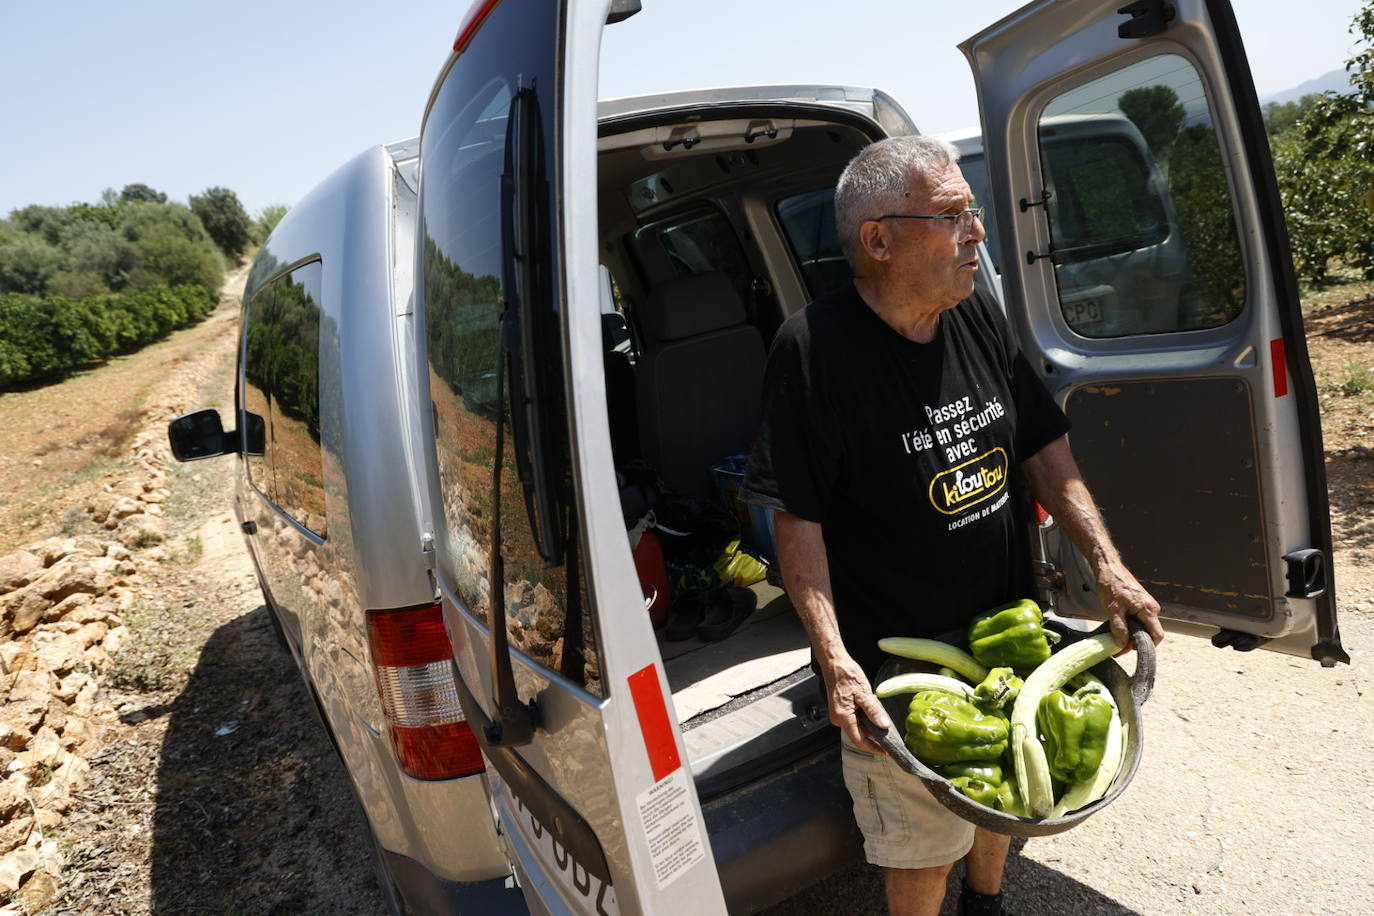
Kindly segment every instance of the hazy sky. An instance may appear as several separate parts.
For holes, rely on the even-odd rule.
[[[313,2],[250,0],[214,6],[170,0],[57,3],[0,0],[0,215],[27,203],[59,204],[96,200],[103,188],[144,181],[179,200],[216,184],[234,189],[251,213],[272,202],[294,203],[333,168],[371,144],[414,136],[430,89],[467,7],[466,1],[419,0],[384,11],[382,4],[360,0]],[[884,88],[902,103],[923,131],[936,133],[977,124],[977,102],[967,65],[955,44],[1022,4],[1016,0],[932,3],[926,0],[643,0],[644,12],[608,30],[603,45],[602,96],[607,97],[695,87],[789,82],[846,84]],[[1343,66],[1354,43],[1347,30],[1361,0],[1233,0],[1259,93],[1273,94]]]

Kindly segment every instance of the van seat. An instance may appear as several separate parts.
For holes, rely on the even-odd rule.
[[[639,422],[643,456],[670,489],[703,499],[712,499],[716,490],[709,470],[723,458],[746,451],[755,436],[759,420],[765,357],[764,343],[758,330],[746,322],[745,305],[727,276],[717,271],[678,277],[651,290],[636,316],[646,344],[636,372]]]

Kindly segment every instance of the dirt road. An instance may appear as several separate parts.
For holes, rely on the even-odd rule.
[[[1374,426],[1374,384],[1364,386],[1355,368],[1374,366],[1374,299],[1362,285],[1309,305],[1314,357],[1323,394],[1343,637],[1353,665],[1334,669],[1276,655],[1215,650],[1206,643],[1177,637],[1161,647],[1155,695],[1146,707],[1146,758],[1130,790],[1113,806],[1066,835],[1017,845],[1007,875],[1008,904],[1019,914],[1082,913],[1374,913],[1374,773],[1359,763],[1374,731],[1374,685],[1366,647],[1374,643],[1374,460],[1367,446]],[[55,836],[68,858],[59,894],[43,912],[58,914],[288,913],[365,914],[381,912],[363,832],[348,786],[289,659],[276,642],[227,504],[232,460],[171,468],[163,544],[138,551],[140,601],[124,620],[132,635],[103,677],[104,735],[87,786]],[[50,388],[0,397],[1,534],[6,550],[55,532],[81,532],[80,500],[120,474],[119,442],[126,426],[157,425],[187,408],[230,404],[235,314],[231,308],[145,352]],[[780,914],[882,912],[877,872],[857,866],[807,890],[773,911]]]

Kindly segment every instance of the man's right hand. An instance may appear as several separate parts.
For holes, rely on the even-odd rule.
[[[874,754],[885,755],[886,751],[860,726],[857,713],[861,713],[871,723],[884,731],[891,727],[891,720],[881,702],[874,694],[864,670],[847,655],[822,666],[827,688],[830,722],[840,728],[856,747]]]
[[[789,596],[806,630],[816,660],[825,682],[831,723],[842,729],[855,746],[875,754],[886,754],[881,746],[868,737],[859,724],[856,713],[861,713],[884,732],[892,726],[890,718],[872,691],[868,677],[844,647],[835,615],[828,566],[821,525],[778,509],[774,517],[780,566]]]

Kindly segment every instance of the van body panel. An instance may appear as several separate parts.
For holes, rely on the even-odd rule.
[[[1102,0],[1047,0],[1029,5],[961,45],[975,72],[1009,314],[1027,354],[1076,425],[1070,441],[1128,564],[1163,605],[1165,627],[1211,630],[1217,644],[1269,649],[1331,663],[1347,660],[1339,643],[1330,566],[1330,536],[1317,408],[1286,235],[1253,89],[1231,12],[1224,0],[1188,0],[1174,4],[1175,18],[1157,32],[1123,39],[1130,15]],[[1174,207],[1212,215],[1213,242],[1202,244],[1203,217],[1178,217],[1196,288],[1178,296],[1177,314],[1154,315],[1149,333],[1085,331],[1064,289],[1061,265],[1072,257],[1055,251],[1054,203],[1043,198],[1051,183],[1043,131],[1063,109],[1104,111],[1144,84],[1173,93],[1182,78],[1197,90],[1175,135],[1152,137],[1156,156],[1169,156]],[[1066,577],[1055,604],[1067,614],[1101,617],[1085,564],[1058,531],[1051,531],[1048,550]],[[1196,207],[1201,191],[1182,182],[1191,174],[1205,174],[1206,191],[1226,190],[1221,202]],[[1131,249],[1103,239],[1106,258],[1129,258]],[[1233,279],[1210,266],[1209,255],[1224,254]],[[1221,555],[1211,547],[1222,540],[1241,547]],[[1112,287],[1113,297],[1133,294],[1125,284]],[[1137,470],[1130,480],[1118,472],[1125,465]],[[1228,423],[1205,422],[1224,413]]]
[[[367,643],[366,609],[417,606],[434,600],[421,543],[423,515],[412,458],[418,424],[405,372],[353,368],[413,366],[407,316],[394,303],[409,304],[412,260],[414,189],[399,171],[394,154],[407,152],[404,144],[369,149],[341,167],[287,214],[257,256],[244,294],[247,309],[264,286],[304,263],[320,265],[320,430],[327,531],[322,539],[286,515],[241,473],[236,484],[238,513],[257,522],[257,532],[246,536],[274,611],[282,621],[292,650],[316,697],[380,848],[443,882],[474,882],[505,876],[510,872],[488,815],[481,776],[431,782],[414,779],[399,771],[386,731]],[[471,822],[459,836],[447,826],[455,816]],[[404,256],[395,256],[397,239],[406,245]]]

